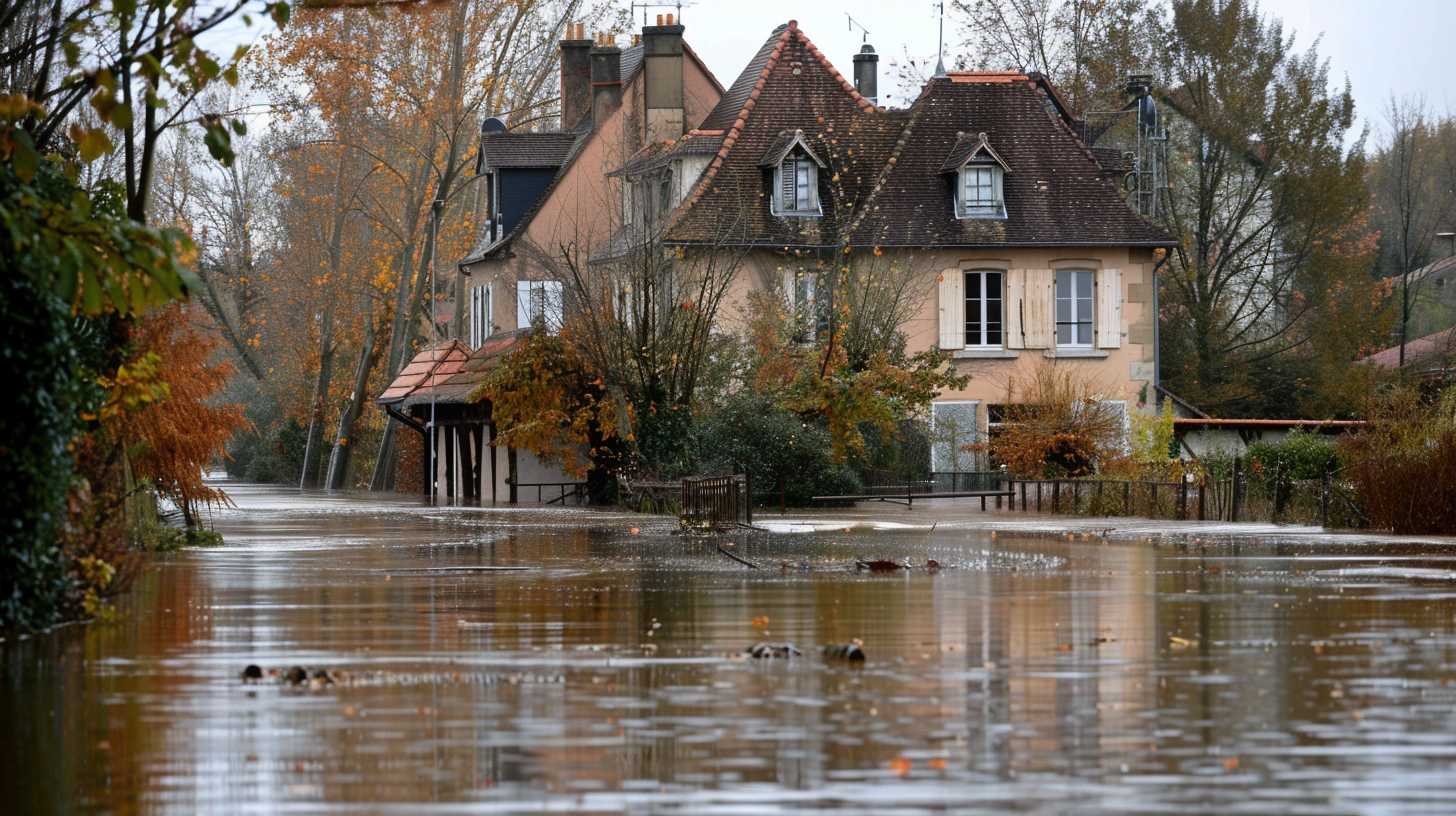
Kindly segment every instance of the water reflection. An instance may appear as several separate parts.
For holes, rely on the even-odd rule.
[[[238,509],[218,519],[230,546],[161,558],[142,580],[121,622],[1,646],[0,792],[22,812],[275,810],[340,802],[363,810],[509,812],[1069,811],[1362,812],[1443,808],[1456,800],[1453,656],[1451,557],[1421,548],[1367,541],[1233,541],[1163,546],[1050,536],[990,534],[965,528],[739,536],[734,551],[765,568],[754,572],[656,521],[608,512],[450,510],[241,488]],[[241,685],[236,672],[249,662],[342,669],[346,681],[323,690]],[[857,557],[940,561],[943,571],[871,575],[849,569]],[[807,655],[792,661],[744,661],[740,651],[759,639],[795,641]],[[862,638],[870,660],[860,668],[821,660],[818,645]],[[521,572],[437,571],[489,565],[531,567]]]

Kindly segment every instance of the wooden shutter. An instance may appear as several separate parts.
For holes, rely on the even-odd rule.
[[[784,269],[781,273],[781,282],[783,302],[791,318],[792,318],[795,308],[796,282],[796,274],[794,270],[790,269]]]
[[[965,345],[964,295],[964,274],[959,268],[951,268],[943,271],[939,279],[939,348],[944,349],[962,349]]]
[[[1097,273],[1095,333],[1097,347],[1107,349],[1120,347],[1122,328],[1122,290],[1120,269],[1112,268],[1104,268]]]
[[[1021,349],[1026,347],[1023,335],[1023,318],[1025,283],[1025,270],[1019,269],[1007,270],[1004,306],[1004,325],[1007,349]]]
[[[516,320],[518,329],[523,329],[531,326],[531,281],[517,281],[516,288]]]
[[[1025,276],[1022,313],[1022,331],[1026,348],[1048,348],[1053,345],[1055,336],[1054,271],[1049,269],[1029,269],[1024,271]]]
[[[795,206],[796,194],[796,177],[794,160],[790,158],[784,160],[779,167],[779,211],[787,213],[793,210]]]

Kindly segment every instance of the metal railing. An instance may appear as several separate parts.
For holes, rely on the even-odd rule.
[[[686,525],[701,527],[715,527],[745,525],[752,526],[752,497],[750,480],[746,473],[728,476],[682,479],[680,520]]]

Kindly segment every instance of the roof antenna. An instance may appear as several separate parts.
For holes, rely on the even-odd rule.
[[[848,29],[851,33],[857,27],[862,31],[862,43],[868,43],[868,29],[846,12],[845,14],[848,24]]]
[[[942,1],[937,3],[939,14],[939,38],[937,62],[934,77],[946,77],[946,71],[943,60],[944,32],[944,2]]]

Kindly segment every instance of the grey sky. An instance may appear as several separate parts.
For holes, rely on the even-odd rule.
[[[1329,60],[1333,84],[1350,78],[1361,123],[1370,125],[1378,138],[1383,109],[1391,94],[1422,97],[1434,112],[1456,112],[1456,94],[1449,86],[1448,52],[1456,26],[1456,0],[1262,0],[1261,10],[1284,21],[1285,30],[1296,33],[1296,45],[1301,51],[1318,38],[1320,53]],[[937,39],[937,3],[930,0],[837,0],[833,3],[784,0],[692,0],[682,11],[688,41],[724,85],[729,85],[774,27],[792,18],[847,77],[852,73],[852,55],[859,50],[864,35],[858,26],[851,29],[846,14],[869,31],[868,38],[880,54],[881,103],[899,107],[907,103],[894,79],[894,64],[910,58],[934,64]],[[249,29],[235,22],[221,39],[248,43],[273,27],[264,19]],[[948,17],[946,43],[958,42],[960,35]],[[649,18],[672,8],[666,6],[649,10]],[[634,23],[641,25],[641,10]]]

